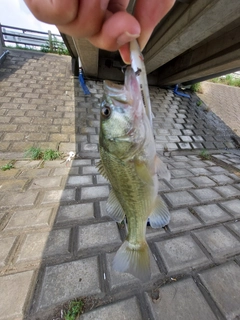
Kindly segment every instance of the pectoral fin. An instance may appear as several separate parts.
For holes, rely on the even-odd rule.
[[[137,174],[142,181],[150,185],[153,185],[153,177],[146,164],[142,161],[135,160],[135,169],[137,173]]]
[[[170,171],[168,169],[165,163],[156,155],[154,160],[155,166],[155,172],[159,175],[161,179],[165,179],[169,181],[171,177]]]
[[[111,190],[109,196],[106,207],[107,213],[111,218],[117,222],[121,222],[124,219],[125,215],[125,214],[120,203],[119,202],[113,190]]]
[[[157,196],[153,210],[150,216],[149,217],[149,221],[152,228],[158,228],[166,226],[169,223],[170,219],[170,214],[168,209],[162,198],[158,197]]]
[[[96,165],[96,167],[101,175],[106,179],[108,180],[107,174],[103,165],[102,161],[100,159],[99,161]]]

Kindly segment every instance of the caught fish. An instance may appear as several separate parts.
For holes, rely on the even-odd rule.
[[[104,81],[104,96],[101,106],[100,134],[99,138],[100,152],[101,159],[98,165],[99,172],[110,182],[112,188],[110,192],[106,207],[107,212],[115,221],[120,222],[127,216],[128,232],[126,239],[115,255],[113,262],[113,268],[117,271],[130,273],[144,281],[148,280],[151,276],[149,250],[145,237],[147,220],[153,228],[159,228],[169,224],[170,216],[167,206],[158,195],[158,174],[163,178],[170,180],[170,174],[166,166],[157,156],[151,125],[145,111],[143,104],[140,90],[135,72],[129,67],[125,73],[125,81],[124,86],[118,85],[108,81]]]

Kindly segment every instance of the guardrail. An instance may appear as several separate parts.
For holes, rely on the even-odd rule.
[[[0,24],[0,40],[3,46],[5,47],[12,44],[12,43],[21,48],[39,50],[45,52],[49,52],[63,54],[68,54],[67,49],[62,39],[61,35],[51,33],[51,31],[47,31],[49,33],[32,30],[15,27],[3,25]]]

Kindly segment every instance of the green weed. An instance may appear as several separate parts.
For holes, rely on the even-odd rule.
[[[74,300],[69,303],[68,311],[65,313],[64,318],[66,320],[74,320],[83,312],[83,308],[84,304],[82,300]]]
[[[57,151],[55,151],[51,149],[46,149],[48,150],[43,151],[43,160],[48,161],[57,159],[61,157],[61,153]]]
[[[227,85],[240,87],[240,78],[236,78],[231,74],[229,74],[224,77],[214,78],[208,81],[210,81],[216,83],[226,84]]]
[[[9,170],[13,168],[14,168],[14,166],[12,162],[11,162],[7,163],[7,164],[0,167],[1,170],[4,171]]]
[[[196,83],[192,85],[191,85],[190,89],[195,92],[202,93],[203,93],[202,86],[201,88],[201,83]]]
[[[61,157],[61,153],[58,151],[57,151],[50,149],[43,150],[39,147],[31,147],[25,152],[25,156],[26,158],[30,157],[32,161],[33,160],[38,160],[51,161],[57,159]]]
[[[203,160],[210,160],[211,158],[211,156],[208,151],[204,149],[205,150],[203,150],[200,152],[199,157]]]

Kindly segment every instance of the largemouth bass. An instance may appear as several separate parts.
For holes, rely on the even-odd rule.
[[[127,216],[128,233],[125,241],[117,252],[113,261],[113,268],[117,271],[130,273],[144,281],[149,280],[151,275],[150,264],[149,251],[145,236],[148,218],[152,228],[159,228],[169,224],[170,216],[167,206],[158,195],[158,173],[161,177],[170,180],[170,174],[166,166],[157,156],[154,139],[150,123],[143,106],[141,95],[135,72],[130,67],[126,70],[124,86],[114,84],[108,81],[104,81],[104,96],[101,106],[101,117],[99,142],[101,159],[98,165],[99,172],[110,182],[112,186],[106,208],[107,212],[115,221],[120,222]]]

